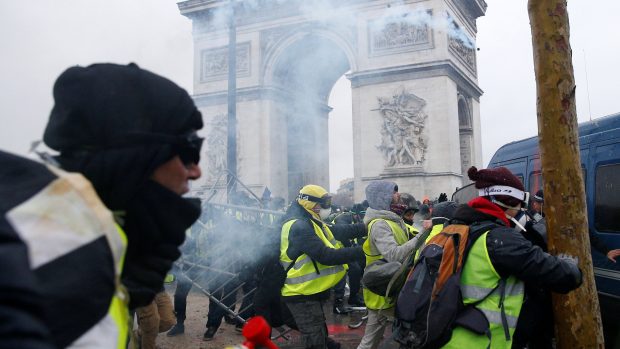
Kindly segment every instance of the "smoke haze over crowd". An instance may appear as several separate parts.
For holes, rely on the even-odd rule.
[[[53,102],[51,93],[54,80],[63,70],[72,65],[87,65],[94,62],[137,63],[142,67],[168,77],[192,93],[193,63],[191,21],[180,15],[176,3],[164,0],[119,1],[42,0],[35,2],[12,1],[0,3],[0,26],[3,34],[0,40],[3,52],[0,70],[3,77],[0,101],[0,149],[25,154],[33,140],[40,139]],[[478,19],[478,34],[475,44],[477,48],[478,81],[485,94],[480,99],[481,109],[483,160],[485,165],[498,147],[507,142],[535,135],[537,131],[536,120],[536,101],[530,31],[526,2],[488,0],[487,15]],[[615,86],[620,79],[620,70],[615,61],[620,54],[620,45],[616,39],[615,14],[620,12],[620,3],[612,0],[593,2],[569,1],[573,58],[577,87],[577,109],[580,122],[620,111],[620,105]],[[338,136],[330,138],[330,181],[332,191],[336,189],[340,180],[352,176],[352,157],[349,83],[339,80],[331,96],[343,96],[337,100],[332,99],[329,104],[336,109],[330,114],[330,132]],[[306,10],[308,15],[325,21],[338,14],[346,18],[346,13],[330,10],[331,2],[324,0]],[[409,20],[425,20],[424,12],[414,12],[418,15],[410,16]],[[385,18],[403,14],[386,11]],[[586,60],[589,95],[586,86]],[[251,0],[246,6],[256,6]],[[424,3],[414,3],[413,8]]]

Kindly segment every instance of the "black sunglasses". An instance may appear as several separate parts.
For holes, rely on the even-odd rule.
[[[200,159],[200,153],[204,138],[200,137],[194,132],[185,137],[184,139],[177,143],[173,144],[174,150],[181,160],[184,165],[198,164]]]

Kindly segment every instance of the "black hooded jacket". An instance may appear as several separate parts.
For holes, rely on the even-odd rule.
[[[355,261],[363,257],[363,252],[361,247],[347,247],[339,249],[328,248],[318,236],[317,236],[311,223],[312,219],[319,226],[324,223],[313,218],[298,202],[293,202],[282,219],[283,224],[292,219],[298,219],[291,227],[289,234],[289,243],[287,255],[293,260],[305,253],[313,260],[324,265],[340,265]],[[332,225],[330,228],[336,240],[341,241],[366,236],[366,228],[364,224],[360,223],[358,224]],[[327,298],[329,294],[329,290],[319,294],[310,296],[300,296],[284,297],[288,300],[302,298],[315,298],[320,299]]]
[[[566,293],[579,286],[580,277],[575,275],[574,268],[568,263],[546,253],[539,247],[533,245],[521,234],[517,232],[512,227],[507,227],[493,216],[478,211],[467,205],[461,205],[455,213],[453,222],[460,222],[470,225],[474,223],[496,223],[497,225],[489,231],[486,240],[487,249],[492,264],[501,277],[507,277],[512,275],[525,282],[560,293]]]

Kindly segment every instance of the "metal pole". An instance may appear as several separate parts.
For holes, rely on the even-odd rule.
[[[228,131],[227,144],[227,166],[229,174],[228,176],[227,191],[228,202],[230,202],[230,196],[235,190],[235,180],[237,172],[236,129],[236,34],[235,15],[234,0],[230,0],[229,34],[228,57],[228,122],[227,127]]]

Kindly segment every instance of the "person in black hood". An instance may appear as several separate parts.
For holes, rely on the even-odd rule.
[[[13,280],[0,279],[0,291],[10,307],[0,306],[0,322],[9,326],[0,325],[0,342],[16,348],[46,348],[45,341],[56,347],[114,347],[126,342],[129,309],[149,304],[161,289],[166,274],[180,254],[178,246],[184,241],[186,229],[201,215],[199,202],[181,197],[189,190],[189,181],[200,177],[199,159],[202,140],[196,133],[203,125],[201,116],[187,92],[169,80],[134,65],[96,64],[86,67],[73,66],[60,75],[52,89],[55,103],[42,139],[50,148],[59,152],[57,156],[44,155],[47,165],[0,152],[0,251],[0,266],[12,266],[10,271],[2,271]]]
[[[180,254],[178,247],[184,241],[185,231],[199,217],[200,207],[197,203],[180,197],[188,191],[188,181],[201,177],[198,165],[202,140],[195,132],[203,127],[202,117],[187,92],[169,80],[140,68],[136,65],[95,64],[85,68],[73,67],[62,73],[54,85],[54,105],[43,138],[46,145],[61,153],[56,159],[64,170],[82,173],[92,184],[103,202],[113,213],[127,235],[128,247],[122,279],[129,292],[131,308],[149,304],[160,289],[165,275]],[[157,177],[164,167],[180,170],[180,183],[161,184],[176,180]]]

